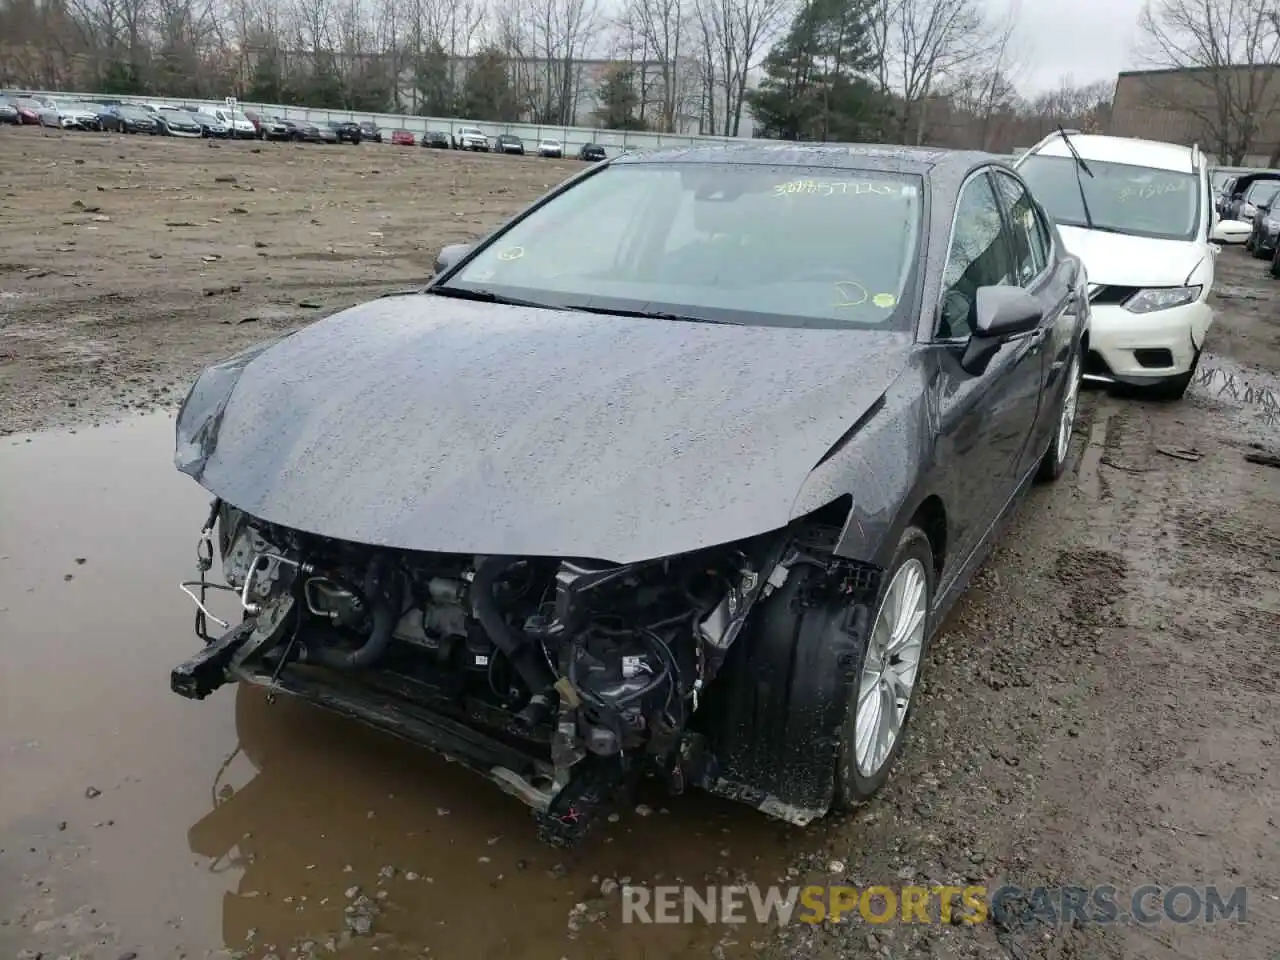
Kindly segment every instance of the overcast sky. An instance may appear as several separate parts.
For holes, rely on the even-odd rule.
[[[1020,77],[1020,85],[1028,95],[1056,88],[1062,75],[1071,74],[1075,84],[1082,85],[1102,79],[1114,80],[1118,71],[1142,67],[1135,61],[1132,48],[1137,35],[1136,23],[1143,4],[1141,0],[1020,0],[1019,32],[1026,44],[1026,65]],[[987,0],[995,8],[1006,9],[1005,0]]]

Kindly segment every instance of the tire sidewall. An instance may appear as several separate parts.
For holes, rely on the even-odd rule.
[[[874,612],[867,625],[866,636],[858,642],[854,668],[848,682],[845,718],[840,728],[837,758],[835,806],[846,809],[864,802],[877,792],[889,778],[906,741],[918,700],[918,693],[925,669],[933,623],[932,609],[936,590],[936,574],[932,551],[927,536],[920,528],[912,526],[903,532],[890,565],[885,571],[874,605]],[[854,716],[860,679],[873,633],[890,585],[903,565],[911,559],[919,560],[924,567],[926,582],[926,620],[919,666],[909,705],[897,740],[884,763],[873,777],[865,777],[858,771],[853,739],[855,727]]]
[[[1067,400],[1070,383],[1064,379],[1060,402],[1057,406],[1057,415],[1049,447],[1039,470],[1038,479],[1051,482],[1058,479],[1064,473],[1070,457],[1070,440],[1069,436],[1064,454],[1060,458],[1058,453],[1060,436],[1062,428],[1062,412]],[[1077,410],[1072,422],[1073,432],[1079,413],[1079,390],[1083,375],[1083,356],[1082,345],[1078,343],[1067,368],[1070,372],[1072,362],[1077,365],[1076,372]]]

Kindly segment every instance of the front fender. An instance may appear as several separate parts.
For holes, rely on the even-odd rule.
[[[245,368],[256,358],[291,334],[286,334],[252,346],[241,352],[208,367],[199,375],[181,404],[175,424],[175,450],[174,461],[177,469],[199,481],[209,457],[215,448],[223,413]]]
[[[891,560],[902,528],[928,493],[919,487],[933,456],[932,421],[927,407],[922,372],[916,367],[897,380],[865,418],[834,446],[808,476],[791,508],[795,520],[817,511],[844,496],[852,502],[834,551],[837,556],[883,567]]]

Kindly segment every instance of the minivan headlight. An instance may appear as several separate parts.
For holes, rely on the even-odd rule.
[[[1189,304],[1198,300],[1203,289],[1201,285],[1174,287],[1150,288],[1140,290],[1125,302],[1124,306],[1128,311],[1141,314],[1164,310]]]

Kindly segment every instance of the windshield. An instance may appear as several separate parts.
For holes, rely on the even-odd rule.
[[[1200,218],[1198,180],[1194,174],[1086,159],[1086,163],[1093,176],[1080,169],[1080,178],[1094,227],[1108,231],[1160,239],[1189,240],[1196,238]],[[1062,225],[1086,228],[1089,224],[1082,204],[1074,160],[1069,157],[1037,155],[1025,158],[1017,167],[1036,198],[1050,215]]]
[[[540,306],[664,314],[686,318],[765,325],[884,328],[908,325],[904,303],[915,275],[923,186],[919,177],[869,171],[739,164],[648,163],[607,166],[533,211],[495,238],[442,287],[490,294]]]
[[[1274,181],[1257,181],[1248,190],[1245,197],[1246,202],[1254,205],[1258,205],[1270,203],[1280,189],[1280,182]]]

